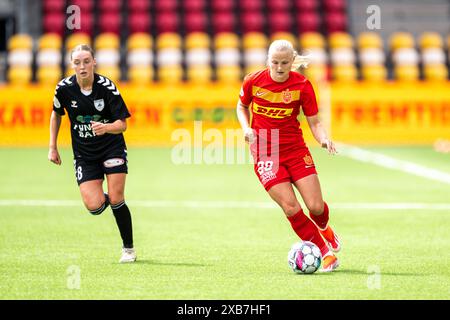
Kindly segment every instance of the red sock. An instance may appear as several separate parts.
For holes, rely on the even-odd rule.
[[[325,201],[324,204],[324,210],[322,214],[318,215],[314,215],[310,213],[309,214],[311,218],[321,230],[322,230],[326,229],[329,219],[329,209]]]
[[[300,238],[305,241],[310,241],[317,245],[321,252],[323,257],[329,250],[319,232],[317,228],[311,220],[304,214],[302,208],[300,211],[293,216],[287,218],[290,222],[293,229]]]

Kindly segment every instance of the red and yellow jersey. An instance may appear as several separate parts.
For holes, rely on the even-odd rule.
[[[252,115],[251,127],[259,133],[261,129],[265,129],[269,132],[273,129],[278,129],[280,146],[282,144],[299,143],[304,146],[305,145],[300,124],[297,118],[301,107],[305,116],[315,116],[318,112],[318,108],[314,91],[312,85],[304,76],[297,72],[291,71],[288,80],[282,83],[276,82],[271,78],[269,69],[265,69],[257,72],[251,73],[245,77],[240,93],[240,99],[243,104],[250,107]],[[268,134],[268,140],[270,140],[270,132]]]

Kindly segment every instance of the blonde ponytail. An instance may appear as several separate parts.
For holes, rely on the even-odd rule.
[[[300,55],[295,52],[295,56],[294,61],[291,68],[292,71],[300,71],[299,69],[303,67],[303,68],[307,68],[310,61],[309,56],[310,55]]]

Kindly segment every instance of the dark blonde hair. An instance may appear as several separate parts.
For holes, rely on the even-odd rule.
[[[94,51],[89,45],[85,44],[81,44],[76,46],[72,49],[70,57],[72,61],[72,59],[73,53],[77,51],[89,51],[93,59],[94,57]]]

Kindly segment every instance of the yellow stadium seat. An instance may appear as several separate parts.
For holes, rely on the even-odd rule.
[[[183,71],[181,66],[179,65],[170,65],[166,66],[163,66],[159,68],[158,73],[158,78],[161,83],[168,84],[177,84],[181,82],[182,82],[183,75]]]
[[[105,76],[114,82],[118,82],[120,79],[121,74],[120,70],[118,66],[100,66],[96,68],[95,72],[101,75]]]
[[[244,70],[244,74],[246,75],[250,73],[262,70],[268,67],[264,65],[247,65]]]
[[[158,50],[162,49],[173,48],[181,49],[182,45],[182,41],[181,37],[178,33],[166,32],[157,36],[156,41],[156,46]]]
[[[385,54],[383,49],[379,48],[361,48],[359,51],[359,60],[362,66],[363,65],[384,65],[384,64],[386,60]]]
[[[443,40],[440,34],[436,32],[426,32],[422,33],[419,39],[419,44],[421,49],[436,48],[443,48]]]
[[[60,66],[62,59],[61,51],[57,49],[42,49],[37,52],[36,58],[35,60],[38,67],[46,65],[51,65]]]
[[[433,81],[446,81],[448,78],[448,72],[447,67],[443,64],[438,64],[436,65],[430,65],[424,66],[424,76],[426,80]]]
[[[396,80],[401,81],[407,82],[408,81],[415,81],[419,79],[419,71],[418,66],[412,65],[399,65],[394,68],[394,72]]]
[[[210,82],[211,80],[212,74],[212,70],[210,66],[208,65],[198,65],[190,67],[187,70],[187,78],[189,82],[189,83],[198,84],[205,84]]]
[[[127,42],[127,50],[144,49],[152,49],[153,44],[153,40],[150,34],[146,33],[134,33],[129,36]]]
[[[376,82],[383,81],[387,79],[387,73],[386,68],[382,65],[365,65],[367,66],[363,66],[361,71],[363,80],[371,82]]]
[[[133,66],[128,69],[128,76],[130,83],[134,84],[135,85],[143,85],[147,84],[152,83],[153,79],[154,72],[153,68],[149,66],[145,67],[141,66]]]
[[[381,37],[378,33],[374,32],[363,32],[361,33],[360,33],[357,40],[359,50],[360,49],[377,48],[381,49],[385,46],[383,46],[383,41]]]
[[[219,82],[228,83],[233,83],[241,81],[242,77],[241,72],[241,68],[238,66],[221,66],[216,69],[216,73],[217,79]]]
[[[240,43],[239,38],[235,33],[222,32],[217,34],[216,34],[214,38],[214,47],[217,51],[217,49],[232,48],[239,48]]]
[[[58,66],[44,66],[37,69],[37,81],[41,84],[52,85],[54,86],[61,80],[62,76],[62,71],[60,67]]]
[[[68,35],[65,42],[66,51],[70,51],[76,46],[81,44],[85,44],[91,46],[92,42],[91,38],[88,34],[82,33],[74,33],[69,35]]]
[[[329,35],[328,40],[330,48],[334,49],[337,48],[352,48],[354,47],[354,43],[353,39],[351,35],[345,32],[334,32]]]
[[[299,38],[300,47],[303,48],[325,48],[326,45],[325,40],[322,34],[317,32],[308,32],[301,34]]]
[[[8,71],[8,80],[10,84],[19,85],[24,85],[29,83],[32,79],[32,71],[31,67],[23,66],[18,66],[14,67],[10,67]]]
[[[101,33],[95,38],[94,42],[95,50],[106,49],[117,49],[117,51],[120,47],[120,40],[119,36],[114,33]]]
[[[353,65],[337,65],[332,68],[332,72],[333,78],[336,81],[345,81],[345,82],[358,80],[357,79],[357,70],[355,66]]]
[[[243,57],[243,61],[245,66],[263,65],[263,66],[267,64],[267,49],[265,48],[256,48],[254,49],[246,49],[244,52]]]
[[[8,50],[15,50],[19,49],[32,50],[33,48],[33,41],[31,36],[27,34],[15,34],[9,39],[8,44]]]
[[[319,82],[326,81],[327,79],[327,75],[328,71],[327,70],[327,66],[323,64],[318,64],[316,65],[309,65],[308,68],[302,69],[303,73],[307,78],[313,82]]]
[[[31,66],[33,59],[33,53],[31,50],[25,49],[16,49],[8,52],[7,59],[8,64],[11,66],[20,66],[18,65],[25,66]]]
[[[39,40],[38,45],[39,50],[47,49],[51,49],[60,50],[62,47],[62,40],[61,36],[55,33],[49,33],[42,35]]]
[[[209,48],[211,43],[210,38],[208,34],[203,32],[192,32],[194,33],[189,33],[185,38],[185,47],[188,51],[190,49]]]
[[[288,40],[293,46],[295,50],[298,46],[297,39],[292,33],[286,32],[275,32],[270,35],[270,38],[272,42],[276,40],[279,40],[281,39]]]
[[[242,38],[242,42],[244,50],[245,49],[249,49],[262,48],[266,49],[268,46],[268,40],[267,36],[263,33],[259,32],[248,32],[250,33],[245,33]]]
[[[391,50],[394,51],[401,48],[414,48],[415,46],[415,42],[412,34],[407,32],[395,32],[390,36],[389,41],[389,45]]]

